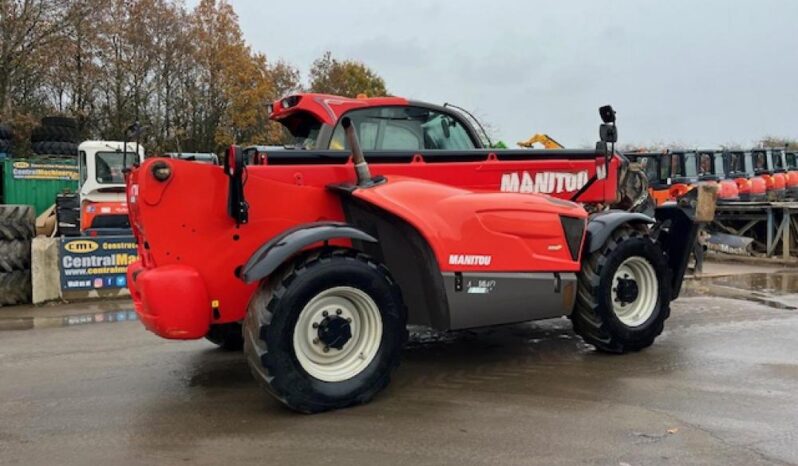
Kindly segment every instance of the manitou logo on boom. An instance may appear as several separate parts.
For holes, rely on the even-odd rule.
[[[575,173],[567,172],[539,172],[532,174],[528,171],[508,173],[503,174],[501,180],[500,191],[504,192],[553,194],[573,192],[577,191],[587,184],[589,177],[588,170],[583,170]],[[603,171],[605,167],[597,167],[597,171]],[[603,179],[602,173],[598,173],[598,178]]]

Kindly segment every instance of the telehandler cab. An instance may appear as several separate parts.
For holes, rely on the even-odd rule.
[[[260,165],[246,165],[242,149],[230,147],[223,168],[171,159],[149,159],[129,173],[128,189],[131,223],[138,242],[141,260],[128,268],[128,281],[139,318],[154,334],[173,339],[208,338],[227,348],[243,347],[252,373],[267,391],[293,410],[311,413],[366,403],[387,385],[408,337],[407,324],[424,325],[446,331],[569,316],[577,334],[601,351],[620,353],[648,348],[662,331],[673,301],[678,295],[700,221],[708,221],[715,211],[711,188],[694,190],[677,202],[657,207],[655,216],[605,208],[617,201],[625,160],[613,151],[617,135],[613,109],[602,107],[601,140],[594,151],[483,149],[472,126],[461,115],[446,108],[394,98],[352,99],[307,93],[275,102],[271,117],[283,123],[308,150],[271,150],[259,155]],[[587,200],[597,212],[589,214],[584,205]],[[345,149],[328,150],[333,141]]]

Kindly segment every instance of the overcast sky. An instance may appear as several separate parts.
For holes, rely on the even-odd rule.
[[[283,58],[306,71],[310,63],[328,49],[337,57],[360,59],[384,77],[391,94],[437,103],[452,102],[473,110],[508,144],[543,131],[569,146],[590,145],[597,139],[598,107],[609,102],[618,110],[620,142],[675,142],[709,147],[732,142],[751,144],[766,135],[798,137],[798,1],[668,0],[475,1],[465,0],[316,0],[290,1],[230,0],[239,15],[246,41],[272,59]]]

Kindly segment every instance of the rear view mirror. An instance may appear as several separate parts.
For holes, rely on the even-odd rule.
[[[605,123],[614,123],[616,120],[615,112],[611,105],[607,105],[599,108],[599,112],[602,120]]]
[[[617,127],[611,124],[605,123],[600,126],[600,141],[607,143],[613,143],[617,142],[618,138]]]

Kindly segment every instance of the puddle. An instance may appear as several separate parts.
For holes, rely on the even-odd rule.
[[[775,273],[758,273],[702,278],[684,281],[681,297],[713,296],[745,300],[755,302],[776,308],[793,310],[798,309],[798,272],[779,272]]]
[[[67,327],[82,325],[108,323],[132,321],[138,320],[137,316],[134,310],[120,310],[116,311],[98,312],[64,316],[44,316],[0,318],[0,330],[27,330],[35,328],[44,328]]]
[[[118,311],[110,311],[106,312],[66,316],[54,319],[61,319],[63,327],[69,326],[102,323],[109,323],[130,321],[134,321],[138,320],[137,316],[134,310],[122,310]]]

